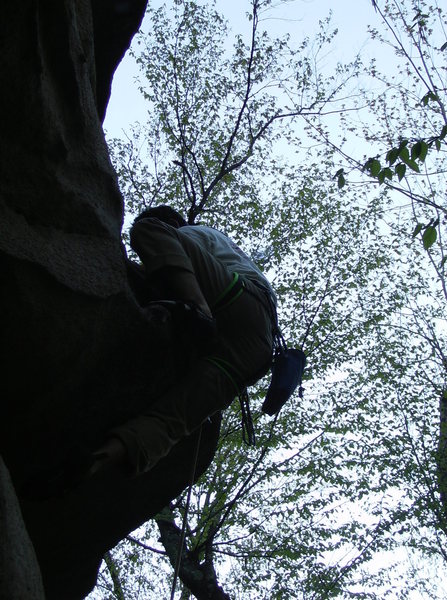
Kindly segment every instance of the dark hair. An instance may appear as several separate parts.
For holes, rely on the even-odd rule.
[[[142,211],[135,219],[133,223],[135,223],[142,219],[149,218],[157,218],[165,223],[170,224],[176,223],[177,227],[181,227],[187,225],[187,223],[183,216],[177,211],[171,207],[167,205],[161,205],[149,208]]]

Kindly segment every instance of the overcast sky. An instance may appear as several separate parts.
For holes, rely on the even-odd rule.
[[[265,28],[272,33],[288,32],[298,43],[307,34],[310,38],[318,29],[318,21],[324,19],[332,10],[334,26],[337,26],[340,32],[332,46],[331,56],[327,57],[328,63],[348,61],[361,49],[368,54],[368,41],[367,24],[378,25],[379,21],[370,0],[292,0],[283,3],[277,2],[278,6],[269,13],[269,21],[265,23]],[[105,127],[110,137],[119,137],[135,120],[144,121],[145,103],[138,91],[135,82],[138,71],[133,59],[126,54],[115,75],[105,123]],[[248,0],[218,0],[217,8],[227,18],[234,33],[242,32],[244,27],[249,27],[244,16],[250,6]],[[160,0],[153,0],[150,5],[156,6],[161,4]],[[143,21],[143,30],[148,27],[147,21]]]

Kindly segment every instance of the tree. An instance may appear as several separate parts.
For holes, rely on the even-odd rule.
[[[398,219],[389,219],[390,238],[409,247],[402,258],[419,264],[419,272],[407,274],[407,287],[411,290],[407,302],[407,313],[401,317],[400,329],[411,329],[412,335],[432,356],[433,370],[414,377],[423,379],[441,406],[441,420],[431,413],[433,420],[442,423],[437,451],[431,446],[430,476],[426,480],[432,482],[429,495],[435,503],[431,505],[432,517],[440,530],[445,531],[445,511],[434,498],[445,497],[445,436],[442,409],[445,392],[445,334],[443,325],[447,296],[445,265],[445,216],[447,210],[445,188],[445,140],[447,133],[446,92],[443,76],[446,69],[447,40],[445,31],[446,19],[445,11],[436,3],[392,1],[380,3],[375,6],[385,27],[370,30],[372,40],[389,45],[394,52],[396,61],[393,75],[381,72],[375,59],[363,66],[364,83],[359,104],[364,106],[361,127],[347,115],[342,116],[342,125],[344,130],[364,139],[366,147],[370,147],[370,157],[366,152],[363,159],[352,156],[346,148],[349,143],[349,135],[339,142],[328,138],[323,129],[319,131],[336,150],[344,165],[338,172],[340,186],[344,185],[346,171],[361,173],[362,181],[377,181],[382,187],[390,208],[398,214]],[[436,463],[439,472],[438,491],[433,468]],[[373,94],[367,87],[367,80],[375,85]],[[419,242],[422,246],[424,258],[420,255]]]
[[[232,60],[218,43],[225,38],[223,19],[194,2],[175,2],[173,31],[163,10],[153,12],[153,41],[147,42],[140,57],[148,87],[141,86],[154,111],[149,129],[157,133],[145,141],[153,162],[148,166],[142,158],[144,132],[136,130],[132,139],[114,143],[114,153],[130,209],[137,196],[141,202],[169,201],[188,212],[190,222],[201,220],[224,229],[253,254],[271,276],[281,300],[281,323],[292,344],[304,346],[309,358],[305,398],[284,409],[273,423],[258,413],[266,382],[252,393],[260,447],[242,453],[237,410],[227,413],[216,460],[196,488],[188,520],[187,557],[217,573],[224,591],[250,598],[407,597],[413,589],[437,598],[436,582],[402,566],[399,550],[442,566],[445,518],[437,485],[438,451],[438,399],[443,397],[443,331],[436,325],[443,316],[443,298],[426,283],[429,263],[439,265],[434,242],[419,250],[412,237],[414,216],[388,192],[406,168],[400,182],[426,158],[423,143],[443,143],[442,127],[423,134],[418,114],[411,116],[410,87],[401,84],[399,111],[391,112],[384,98],[397,87],[384,82],[384,95],[370,98],[358,58],[329,77],[313,69],[321,49],[333,39],[329,21],[325,21],[314,45],[306,39],[296,51],[284,40],[273,42],[259,30],[259,12],[269,5],[255,2],[250,45],[238,38]],[[361,130],[350,117],[356,99],[339,101],[342,143],[335,139],[329,126],[338,93],[355,77],[370,115]],[[166,523],[176,532],[185,509],[185,498],[181,496],[157,522],[161,531]],[[358,137],[363,130],[374,150],[361,159],[349,158],[350,135]],[[413,210],[442,210],[440,202],[415,193],[411,185],[400,192],[413,201]],[[149,524],[146,530],[127,542],[125,553],[143,546],[154,548],[155,524]],[[393,178],[367,156],[387,155],[396,148]],[[417,213],[423,236],[429,227],[437,227],[439,243],[441,223]],[[401,148],[399,138],[409,123],[415,129]],[[402,26],[395,21],[394,32],[412,31],[413,17]],[[367,178],[384,183],[377,193],[371,193]],[[280,157],[280,140],[286,140],[289,157]],[[321,145],[303,151],[309,137]],[[267,95],[274,81],[279,85],[274,97]],[[354,167],[361,177],[359,185],[352,183]],[[425,12],[418,4],[417,28]],[[171,550],[156,545],[158,557]],[[369,73],[382,80],[374,63]],[[385,111],[377,123],[378,104]],[[375,566],[385,552],[386,564]],[[284,126],[286,116],[294,127]]]
[[[318,131],[315,138],[326,140],[337,153],[339,164],[337,175],[340,188],[348,181],[351,189],[377,182],[383,187],[376,192],[385,198],[384,226],[389,230],[389,245],[400,251],[395,260],[404,278],[399,288],[406,297],[402,310],[390,323],[398,332],[393,353],[371,356],[370,363],[378,365],[385,371],[380,374],[401,413],[401,431],[406,432],[400,446],[408,448],[407,464],[401,466],[401,472],[408,474],[408,498],[413,497],[412,507],[404,516],[410,522],[410,514],[418,521],[422,539],[415,537],[410,543],[444,559],[445,512],[445,454],[444,403],[446,376],[445,365],[445,303],[446,299],[444,246],[446,201],[444,167],[446,124],[444,73],[446,56],[445,13],[437,3],[392,1],[376,4],[384,27],[370,29],[372,40],[389,45],[395,54],[393,74],[386,73],[376,59],[362,66],[361,92],[355,120],[347,113],[341,116],[341,124],[344,134],[337,139],[322,123],[312,124]],[[351,148],[352,136],[364,140],[366,150],[363,158],[353,155]]]
[[[146,79],[139,88],[153,110],[146,126],[134,130],[134,137],[126,142],[116,142],[112,151],[122,159],[117,162],[129,210],[136,202],[151,203],[155,197],[173,198],[188,211],[189,222],[194,223],[201,214],[211,210],[215,197],[229,205],[237,198],[249,199],[250,187],[255,185],[251,158],[256,152],[256,161],[269,165],[268,157],[274,144],[279,138],[278,126],[299,116],[323,114],[337,93],[341,91],[351,76],[352,65],[331,80],[332,89],[320,90],[321,82],[313,83],[311,63],[329,42],[334,33],[327,31],[329,22],[321,23],[321,31],[314,47],[310,49],[310,39],[303,40],[298,49],[293,49],[286,38],[272,40],[259,26],[259,20],[268,10],[271,3],[257,0],[251,3],[249,44],[240,35],[236,37],[233,55],[229,56],[224,44],[228,28],[220,14],[196,2],[174,2],[169,16],[165,7],[148,10],[151,19],[151,31],[137,42],[144,49],[135,57]],[[141,162],[141,147],[145,144],[151,167]],[[283,65],[288,64],[288,70],[284,73]]]

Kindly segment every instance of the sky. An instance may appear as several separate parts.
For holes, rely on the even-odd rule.
[[[339,34],[331,48],[331,54],[326,57],[328,69],[338,62],[349,62],[361,49],[363,54],[373,56],[376,47],[370,42],[367,26],[379,26],[379,17],[373,8],[371,0],[291,0],[280,5],[270,14],[267,28],[272,32],[289,32],[297,44],[307,35],[311,38],[318,29],[319,20],[323,19],[332,11],[332,23],[339,28]],[[109,137],[119,137],[136,121],[144,122],[146,109],[145,102],[138,91],[135,79],[138,75],[138,69],[128,54],[119,66],[114,78],[111,97],[104,126]],[[248,26],[243,14],[249,9],[249,2],[245,0],[217,0],[217,9],[225,15],[233,32],[237,33]],[[381,56],[374,56],[379,60],[389,60],[385,53]],[[148,26],[146,20],[142,26],[143,31]],[[152,4],[160,4],[159,0],[155,0]],[[421,598],[415,595],[411,598]]]
[[[293,40],[299,41],[306,35],[310,36],[318,30],[318,21],[324,19],[332,10],[333,22],[340,32],[332,46],[331,56],[327,56],[328,67],[338,61],[343,62],[353,58],[360,49],[367,54],[369,37],[367,31],[367,24],[375,26],[379,24],[379,18],[372,6],[371,0],[290,0],[281,4],[276,1],[276,7],[269,14],[269,21],[265,23],[269,31],[281,33],[289,32]],[[138,69],[128,53],[119,66],[114,77],[111,96],[104,126],[110,137],[119,137],[136,121],[144,122],[145,114],[145,102],[137,89],[135,79],[138,75]],[[244,16],[250,6],[248,0],[217,0],[217,8],[227,18],[234,33],[242,32],[247,26],[247,21]],[[148,27],[146,19],[141,26],[143,30]],[[161,4],[160,0],[152,2],[153,7]]]

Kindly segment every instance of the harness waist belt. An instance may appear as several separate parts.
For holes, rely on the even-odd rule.
[[[213,313],[219,312],[221,310],[229,306],[244,292],[245,286],[243,279],[240,276],[236,271],[233,275],[233,279],[231,283],[225,289],[220,295],[212,306],[210,307]]]

